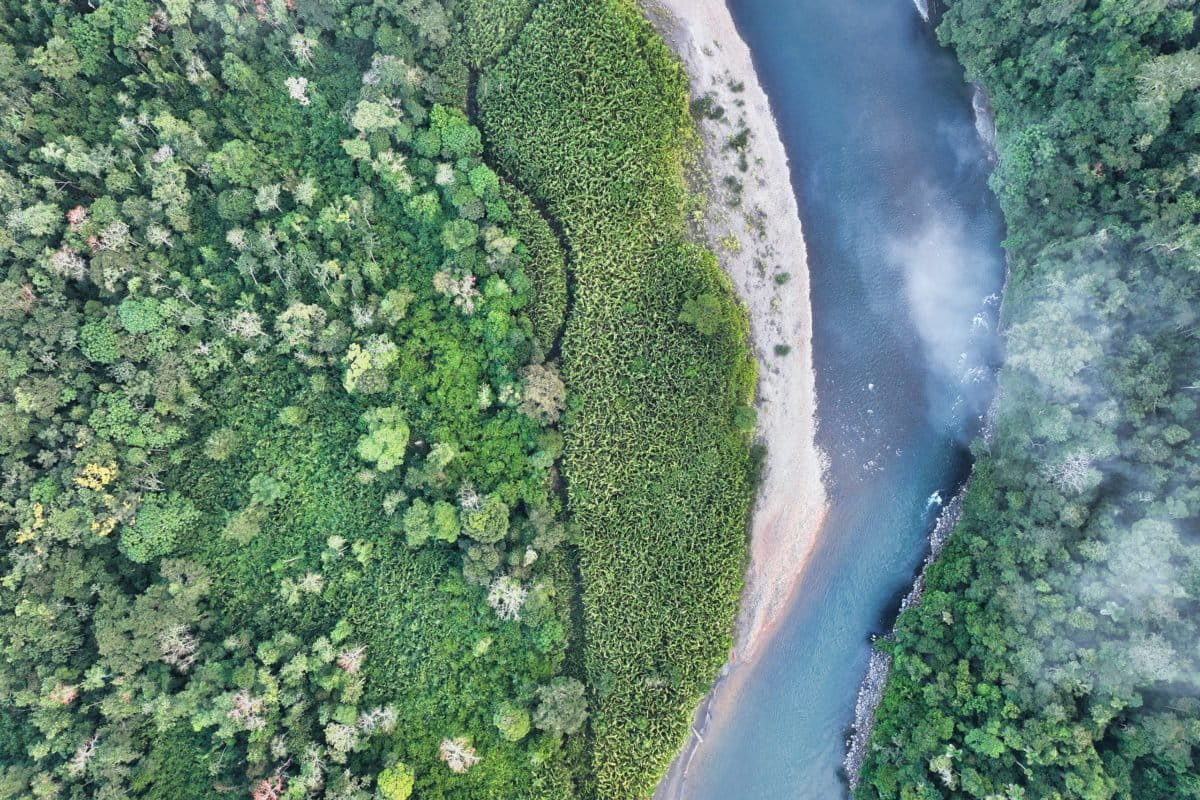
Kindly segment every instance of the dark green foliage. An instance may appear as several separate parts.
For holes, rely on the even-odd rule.
[[[553,482],[562,436],[520,408],[525,369],[542,363],[529,312],[544,274],[550,287],[537,324],[560,327],[564,313],[561,253],[534,218],[512,224],[519,195],[482,162],[482,137],[461,110],[438,102],[454,96],[450,13],[437,1],[386,5],[348,0],[332,16],[322,4],[100,3],[97,7],[36,1],[0,7],[0,192],[10,210],[0,225],[4,304],[0,304],[0,449],[6,458],[0,513],[6,539],[0,591],[0,794],[6,797],[210,798],[285,790],[288,797],[566,798],[579,771],[580,742],[538,735],[518,737],[520,713],[501,732],[493,720],[502,702],[532,708],[536,690],[563,672],[573,585],[559,544],[563,510]],[[463,776],[438,760],[440,741],[466,736],[484,759]],[[518,622],[488,608],[488,587],[501,577],[528,601]]]
[[[124,301],[117,307],[118,315],[125,330],[133,334],[145,333],[158,329],[161,319],[158,313],[158,301],[154,298],[144,298],[140,300],[128,299]]]
[[[1200,725],[1200,660],[1196,651],[1200,500],[1200,450],[1192,440],[1197,418],[1195,383],[1200,357],[1193,321],[1200,282],[1200,93],[1200,45],[1194,7],[1169,2],[1002,2],[955,0],[939,32],[991,95],[998,127],[999,164],[993,180],[1008,222],[1012,275],[1005,300],[1008,360],[1001,373],[994,439],[976,446],[979,460],[960,523],[928,578],[924,600],[901,616],[893,644],[894,668],[881,706],[859,798],[1022,798],[1176,800],[1200,797],[1197,761]]]
[[[529,312],[536,338],[544,350],[550,350],[557,341],[565,322],[568,295],[565,256],[562,245],[549,225],[525,195],[510,185],[503,184],[502,196],[512,214],[512,225],[518,233],[525,272],[538,290],[530,305]]]
[[[562,346],[563,372],[573,399],[565,420],[565,472],[571,514],[579,529],[587,671],[593,691],[591,727],[595,779],[589,797],[647,797],[687,730],[687,717],[726,657],[740,583],[748,492],[748,437],[734,426],[734,410],[751,399],[753,374],[745,343],[746,324],[712,255],[686,243],[681,162],[690,129],[685,78],[665,46],[630,6],[615,2],[581,3],[554,1],[541,4],[512,50],[481,78],[479,101],[484,130],[501,166],[560,225],[569,248],[574,300]],[[727,324],[710,337],[677,320],[686,300],[704,295],[721,298]]]
[[[112,364],[120,358],[119,338],[110,325],[104,321],[96,321],[83,324],[79,334],[81,351],[89,360],[102,364]]]
[[[508,49],[536,6],[536,0],[464,0],[462,15],[465,30],[463,40],[470,64],[476,68],[488,65]]]

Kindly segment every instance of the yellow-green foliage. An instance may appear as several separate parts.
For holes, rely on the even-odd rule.
[[[550,211],[568,239],[574,296],[562,349],[563,369],[574,403],[564,422],[567,445],[564,468],[571,512],[581,531],[585,657],[591,688],[594,782],[588,793],[601,798],[646,797],[685,735],[688,716],[726,656],[741,578],[748,497],[746,436],[734,427],[735,412],[753,395],[753,367],[745,344],[746,324],[712,255],[686,241],[681,164],[689,134],[685,75],[664,44],[629,3],[552,0],[540,6],[513,48],[482,80],[479,99],[485,133],[504,172]],[[703,296],[720,297],[723,315],[709,336],[678,320],[686,301]]]

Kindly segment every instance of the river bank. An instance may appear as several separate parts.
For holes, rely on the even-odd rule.
[[[852,729],[846,743],[846,752],[843,765],[851,789],[857,788],[869,741],[874,725],[874,719],[891,671],[891,656],[879,650],[873,650],[866,673],[856,699]],[[949,537],[961,518],[963,500],[970,486],[969,478],[942,509],[929,537],[929,551],[909,591],[901,601],[897,617],[905,610],[919,603],[924,592],[926,572],[937,560]],[[895,634],[890,630],[884,638],[889,639]]]
[[[643,10],[683,63],[689,76],[702,146],[692,177],[693,189],[709,199],[695,231],[711,246],[749,312],[752,341],[760,366],[757,403],[759,440],[767,447],[761,481],[750,528],[749,557],[731,659],[697,712],[690,740],[658,790],[657,798],[680,798],[689,763],[704,736],[713,703],[736,691],[728,681],[750,662],[785,613],[814,547],[828,505],[822,478],[826,462],[816,445],[816,394],[812,350],[812,317],[805,243],[786,153],[766,94],[758,80],[751,57],[723,0],[646,0]]]
[[[847,741],[843,767],[851,789],[857,788],[879,705],[891,671],[892,657],[888,654],[874,648],[856,699],[853,724]],[[971,486],[974,470],[972,466],[972,472],[942,509],[929,535],[929,550],[909,590],[902,600],[885,638],[890,640],[894,637],[896,621],[905,610],[919,604],[924,594],[928,570],[938,559],[962,516],[963,504]],[[990,403],[979,432],[980,438],[986,443],[991,443],[999,400],[998,391]],[[1004,281],[1007,285],[1007,270]]]
[[[719,119],[704,118],[699,127],[704,149],[695,179],[709,199],[700,229],[749,310],[753,346],[760,365],[757,405],[759,438],[767,450],[751,531],[751,550],[733,657],[734,663],[749,661],[786,606],[813,545],[827,504],[822,481],[823,459],[816,446],[816,396],[812,352],[812,317],[805,246],[797,204],[789,177],[788,157],[778,133],[767,97],[757,80],[748,48],[742,41],[722,0],[658,0],[645,6],[648,15],[684,63],[691,78],[693,97],[725,112]]]

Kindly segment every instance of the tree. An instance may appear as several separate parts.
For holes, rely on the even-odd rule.
[[[460,529],[459,515],[457,509],[447,501],[440,500],[435,502],[433,506],[432,537],[439,541],[452,543],[457,540]]]
[[[178,624],[165,629],[159,636],[159,643],[162,653],[162,660],[180,672],[186,672],[197,660],[197,649],[199,645],[199,641],[192,633],[188,625]]]
[[[438,500],[431,505],[422,498],[415,498],[405,512],[402,523],[408,547],[419,548],[431,539],[452,543],[458,538],[459,532],[458,514],[454,506],[447,502]]]
[[[471,745],[469,739],[465,737],[443,739],[439,746],[439,759],[446,763],[451,771],[458,774],[464,774],[472,767],[479,763],[481,759]]]
[[[223,191],[217,197],[217,213],[222,219],[232,222],[243,223],[250,218],[254,207],[254,196],[247,189],[237,188]]]
[[[49,78],[60,81],[70,80],[80,71],[81,61],[78,53],[68,40],[56,35],[50,38],[44,46],[36,49],[30,62],[33,67]]]
[[[403,762],[398,762],[392,766],[382,771],[377,778],[377,789],[384,800],[407,800],[411,795],[415,779],[415,775],[411,767]]]
[[[85,357],[94,362],[102,364],[109,364],[114,363],[120,358],[120,341],[118,335],[107,322],[98,320],[86,323],[80,330],[80,347]]]
[[[308,106],[311,101],[307,94],[308,88],[308,79],[302,76],[290,76],[284,82],[290,97],[302,106]]]
[[[441,236],[443,246],[453,253],[475,244],[478,237],[478,227],[468,219],[456,219],[446,222],[443,226]]]
[[[389,130],[399,125],[401,120],[394,108],[387,104],[365,100],[360,100],[355,109],[351,119],[352,126],[362,134],[369,134],[379,131]]]
[[[463,533],[478,542],[485,544],[494,544],[504,539],[509,530],[509,507],[495,495],[489,495],[482,500],[477,508],[464,507],[460,515]]]
[[[121,302],[117,309],[118,315],[125,330],[132,334],[147,333],[157,329],[161,322],[159,311],[159,301],[153,298],[134,299],[130,298]]]
[[[485,200],[491,200],[499,195],[499,179],[495,172],[485,164],[480,164],[469,171],[469,180],[472,188],[476,195]]]
[[[443,154],[455,159],[482,155],[482,138],[479,130],[469,123],[465,115],[459,110],[436,104],[430,112],[431,130],[437,133],[441,141]]]
[[[177,493],[171,493],[165,497],[155,496],[148,498],[140,507],[133,523],[125,527],[121,535],[120,546],[122,551],[129,559],[138,563],[147,563],[171,552],[176,548],[179,538],[199,521],[200,514],[188,499]]]
[[[1095,487],[1100,481],[1101,475],[1093,466],[1093,458],[1091,454],[1086,452],[1077,452],[1050,466],[1047,470],[1047,476],[1052,483],[1065,493],[1078,494]]]
[[[415,549],[423,546],[432,536],[433,531],[432,514],[429,504],[423,498],[415,498],[403,515],[402,525],[408,546]]]
[[[506,741],[517,742],[523,739],[529,732],[531,728],[531,719],[528,710],[523,707],[505,700],[497,709],[493,717],[493,723]]]
[[[227,141],[215,152],[208,157],[208,163],[215,177],[244,188],[266,183],[263,178],[263,158],[252,143],[235,138]]]
[[[553,424],[558,421],[559,417],[565,406],[565,398],[566,390],[557,368],[552,364],[532,364],[520,370],[524,380],[522,392],[522,400],[519,406],[521,412],[541,422]]]
[[[400,359],[397,345],[384,335],[371,336],[363,345],[352,343],[343,358],[347,365],[343,380],[343,386],[350,393],[372,394],[385,391],[388,387],[388,370]]]
[[[260,186],[257,190],[255,195],[254,204],[256,209],[259,213],[264,214],[279,210],[280,197],[282,188],[280,184],[273,183]]]
[[[377,408],[365,413],[362,418],[368,427],[368,433],[359,439],[357,449],[359,457],[368,462],[372,462],[380,472],[389,472],[403,462],[410,435],[409,428],[404,419],[403,408],[396,406]]]
[[[203,450],[205,456],[213,461],[222,462],[231,457],[236,450],[240,442],[240,438],[235,430],[225,427],[217,429],[210,433],[205,442]]]
[[[533,722],[539,729],[554,733],[570,735],[579,731],[583,726],[588,716],[585,689],[582,683],[572,678],[561,677],[553,680],[547,685],[539,687],[537,691],[540,702],[534,714]]]
[[[487,598],[487,602],[501,620],[510,621],[516,621],[520,619],[520,613],[528,593],[518,580],[505,574],[495,579],[490,586]]]
[[[712,336],[718,331],[726,315],[725,306],[720,297],[712,294],[702,294],[686,301],[678,317],[679,321],[691,324],[703,335]]]

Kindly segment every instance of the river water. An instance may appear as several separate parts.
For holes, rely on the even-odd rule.
[[[818,396],[818,443],[831,459],[827,484],[832,509],[793,608],[759,658],[713,705],[711,725],[688,770],[682,796],[690,800],[835,800],[849,793],[840,769],[857,692],[868,662],[871,635],[887,630],[927,548],[927,537],[943,499],[951,498],[970,468],[966,447],[991,396],[997,308],[1004,270],[1001,216],[986,181],[991,166],[974,126],[971,92],[952,53],[941,48],[910,0],[731,0],[729,4],[771,99],[789,155],[809,251]]]

